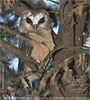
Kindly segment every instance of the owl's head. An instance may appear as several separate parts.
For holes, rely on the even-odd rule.
[[[44,10],[39,9],[35,10],[37,9],[33,10],[27,10],[22,13],[21,18],[19,29],[20,32],[23,33],[33,33],[31,32],[36,33],[42,35],[48,32],[51,33],[51,27],[50,18],[48,12]]]

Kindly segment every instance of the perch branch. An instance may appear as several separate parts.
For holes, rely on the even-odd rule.
[[[44,62],[41,62],[40,66],[39,64],[39,69],[40,69],[45,65],[49,64],[48,63],[48,60],[52,58],[53,54],[57,51],[59,51],[63,49],[70,49],[75,50],[79,50],[80,53],[83,53],[81,52],[85,53],[89,52],[90,48],[85,46],[60,46],[58,47],[57,47],[49,53],[43,61]],[[83,48],[89,49],[87,50],[83,50]],[[65,61],[66,61],[66,60],[65,59]],[[47,61],[47,64],[46,63]]]

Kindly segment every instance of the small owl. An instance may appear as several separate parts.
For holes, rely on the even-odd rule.
[[[33,9],[31,10],[27,10],[22,13],[21,18],[19,29],[20,32],[24,34],[30,38],[30,42],[33,48],[32,47],[31,53],[30,55],[38,62],[39,62],[43,61],[46,56],[47,56],[49,52],[53,50],[55,45],[54,44],[52,36],[52,31],[51,27],[50,18],[48,12],[44,10],[39,9],[35,10],[37,9],[33,10]]]

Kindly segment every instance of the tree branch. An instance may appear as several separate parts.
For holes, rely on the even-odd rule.
[[[20,32],[15,29],[11,30],[8,26],[0,22],[0,28],[6,31],[12,35],[16,35],[15,36],[22,39],[23,40],[25,40],[29,42],[30,44],[30,39],[23,36]]]
[[[78,51],[77,52],[77,54],[76,55],[80,53],[89,53],[90,52],[90,48],[85,46],[61,46],[57,47],[49,53],[43,61],[44,62],[41,62],[40,66],[39,64],[39,69],[41,69],[45,64],[47,66],[46,62],[47,64],[48,62],[48,60],[52,58],[52,56],[56,53],[54,52],[59,52],[64,49],[69,49]],[[70,56],[72,57],[76,56],[74,55],[75,56]],[[83,50],[83,48],[84,48],[84,49]],[[85,49],[87,50],[84,50]],[[68,56],[68,58],[69,58],[69,57]],[[66,61],[66,60],[65,59],[65,61]]]
[[[29,62],[29,63],[37,65],[38,64],[32,57],[26,56],[27,55],[23,52],[18,48],[17,48],[10,44],[0,38],[0,47],[4,48],[11,52],[16,56],[22,60],[24,62]],[[35,68],[31,68],[33,67],[31,65],[30,67],[33,71]]]

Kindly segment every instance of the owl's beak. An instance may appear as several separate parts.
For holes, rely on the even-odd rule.
[[[36,31],[38,26],[36,23],[35,25],[33,25],[34,30]]]

